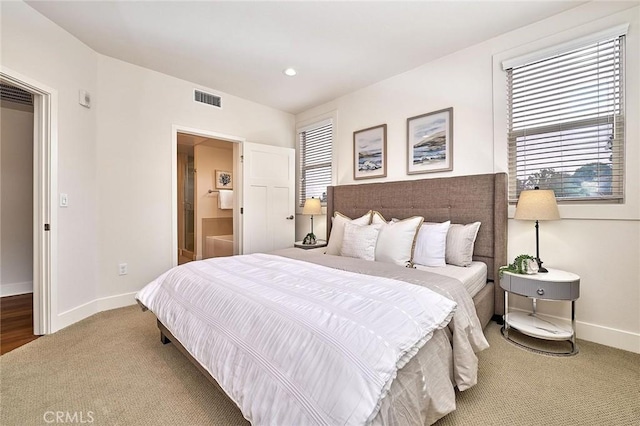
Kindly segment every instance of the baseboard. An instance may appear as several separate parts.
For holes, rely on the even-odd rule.
[[[616,348],[640,354],[640,334],[593,324],[581,322],[576,322],[576,333],[578,338]]]
[[[24,282],[1,284],[0,287],[0,297],[4,297],[29,293],[33,293],[33,281]]]
[[[580,321],[576,321],[576,338],[635,353],[640,353],[640,333],[635,333]],[[542,316],[553,319],[559,323],[569,324],[568,319],[545,314],[541,314]],[[517,308],[510,308],[513,311],[530,312]]]
[[[62,313],[58,314],[57,319],[55,322],[55,328],[50,331],[55,332],[100,312],[136,304],[135,297],[136,292],[132,292],[119,295],[96,299],[92,301]]]

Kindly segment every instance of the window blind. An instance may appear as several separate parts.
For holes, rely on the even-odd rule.
[[[300,172],[299,195],[299,205],[303,206],[306,199],[311,197],[319,198],[323,204],[327,202],[327,186],[331,185],[332,175],[332,144],[333,126],[332,122],[324,122],[314,127],[313,125],[299,132],[299,158]]]
[[[622,201],[624,194],[624,35],[622,35],[527,64],[507,69],[508,96],[509,192],[510,201],[515,202],[522,190],[535,188],[553,189],[558,201],[593,200]]]

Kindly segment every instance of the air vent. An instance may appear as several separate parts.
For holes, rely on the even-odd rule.
[[[5,84],[0,84],[0,98],[4,101],[8,101],[31,106],[33,105],[33,98],[32,94],[21,89],[16,87]]]
[[[194,101],[210,105],[216,107],[221,108],[221,97],[195,89],[195,94]]]

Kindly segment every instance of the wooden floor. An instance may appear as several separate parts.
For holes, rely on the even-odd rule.
[[[33,335],[33,293],[0,298],[0,355],[8,352],[40,337]]]

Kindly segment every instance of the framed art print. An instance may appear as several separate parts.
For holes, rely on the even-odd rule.
[[[449,108],[413,117],[407,119],[407,174],[414,174],[447,171],[453,170],[452,148],[453,144],[453,108]]]
[[[215,173],[215,185],[216,189],[233,189],[232,173],[231,172],[216,170]]]
[[[386,177],[387,172],[386,169],[387,158],[386,145],[386,124],[385,124],[353,132],[354,150],[354,179],[364,179],[382,177]]]

